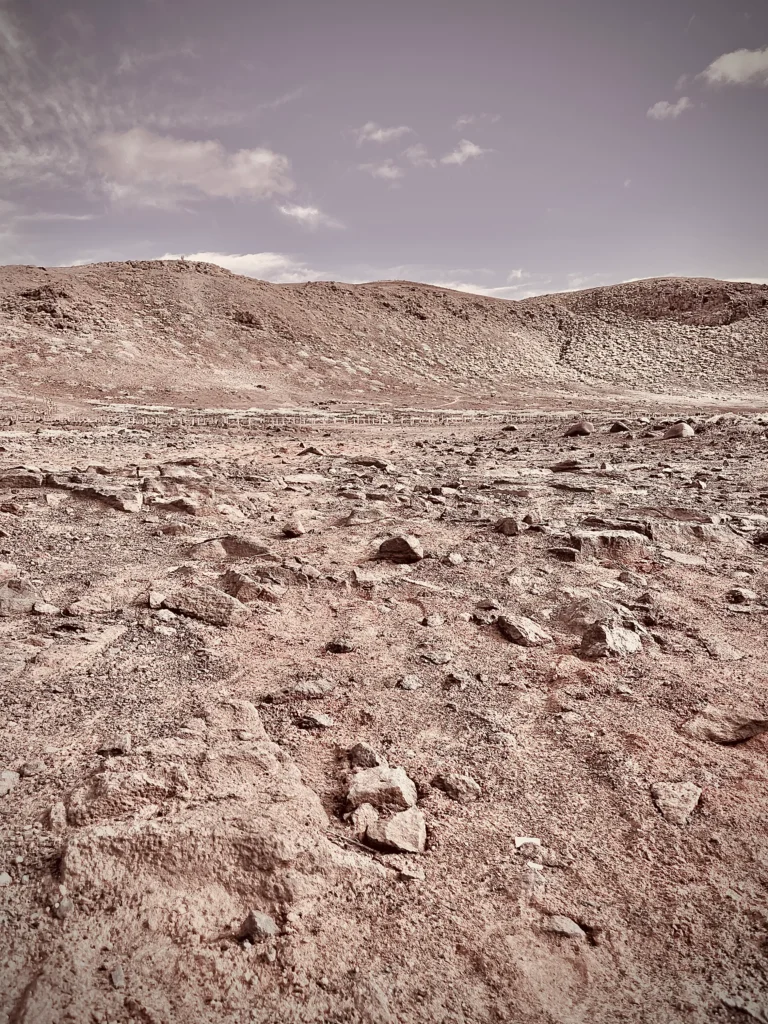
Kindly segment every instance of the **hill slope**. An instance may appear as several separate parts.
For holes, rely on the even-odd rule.
[[[133,261],[51,269],[20,266],[0,268],[0,385],[15,391],[94,398],[124,396],[164,402],[275,405],[327,400],[412,404],[499,402],[532,389],[573,393],[634,389],[650,393],[760,392],[768,363],[768,286],[695,279],[657,279],[513,302],[400,281],[355,285],[319,282],[278,286],[239,276],[215,266],[187,262]]]

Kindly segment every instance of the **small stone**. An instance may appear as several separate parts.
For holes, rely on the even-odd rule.
[[[9,794],[17,785],[20,779],[19,773],[9,770],[5,770],[0,773],[0,797],[3,797]]]
[[[124,988],[126,983],[125,974],[122,965],[117,965],[110,973],[110,978],[112,985],[116,990],[120,990]]]
[[[113,756],[122,756],[130,754],[132,749],[132,737],[130,733],[119,734],[109,739],[97,752],[102,755]]]
[[[464,560],[463,556],[457,552],[450,552],[444,557],[444,562],[452,566],[458,566],[463,564]]]
[[[64,920],[71,914],[74,909],[74,904],[71,898],[64,896],[55,909],[55,916],[60,920]]]
[[[357,644],[351,637],[341,637],[327,643],[326,650],[330,653],[336,654],[353,653],[357,648]]]
[[[45,771],[45,766],[43,762],[39,761],[32,761],[30,762],[25,762],[20,769],[20,774],[22,778],[29,778],[40,774]]]
[[[305,535],[306,529],[301,520],[297,518],[293,518],[284,524],[282,531],[283,535],[288,538],[297,538]]]
[[[367,837],[374,845],[402,852],[417,853],[423,853],[426,845],[426,825],[423,813],[415,806],[385,819],[380,818],[376,823],[368,826],[366,833]]]
[[[444,625],[445,621],[444,617],[438,613],[432,613],[421,620],[421,624],[427,627],[436,628]]]
[[[324,729],[332,727],[336,721],[329,715],[318,712],[308,712],[297,720],[297,724],[299,728],[308,729]]]
[[[166,598],[163,593],[156,591],[150,591],[148,595],[148,604],[149,608],[154,610],[161,609]]]
[[[609,626],[603,623],[595,622],[588,626],[583,635],[579,651],[582,657],[592,659],[601,658],[611,656],[622,657],[638,653],[642,648],[641,640],[637,633],[620,626]]]
[[[411,535],[398,535],[383,542],[378,548],[378,557],[396,563],[413,563],[424,559],[424,549],[419,539]]]
[[[420,656],[423,660],[436,665],[442,665],[450,663],[453,658],[453,653],[445,650],[427,650],[420,652]]]
[[[482,794],[481,788],[477,782],[468,775],[458,774],[436,775],[432,783],[452,799],[458,802],[467,804],[478,800]]]
[[[278,935],[280,931],[278,924],[270,915],[252,909],[248,913],[238,932],[238,939],[249,939],[253,941]]]
[[[577,923],[567,916],[557,915],[551,915],[543,928],[547,931],[552,932],[563,936],[581,941],[586,939],[586,933]]]
[[[691,438],[695,436],[695,431],[687,422],[678,422],[667,429],[663,435],[663,439]]]
[[[353,809],[366,802],[377,808],[392,807],[406,809],[417,803],[417,792],[416,787],[403,768],[390,768],[383,765],[358,771],[353,778],[347,796],[348,805]]]
[[[48,814],[48,823],[51,831],[59,833],[65,830],[67,826],[67,814],[65,805],[62,801],[58,801],[50,807]]]
[[[581,560],[581,553],[574,548],[559,546],[547,549],[547,554],[556,559],[562,562],[569,563],[575,563]]]
[[[32,610],[34,614],[45,616],[52,616],[60,614],[60,608],[48,602],[36,602],[33,606]]]
[[[552,637],[532,620],[523,616],[509,616],[505,615],[498,618],[496,624],[503,636],[512,642],[522,646],[529,647],[541,646],[552,641]]]
[[[518,536],[520,533],[520,526],[517,520],[511,517],[503,517],[496,522],[494,526],[494,531],[505,536]]]
[[[584,420],[579,420],[566,429],[563,435],[565,437],[587,436],[594,432],[594,426],[591,422]]]
[[[686,824],[698,803],[701,796],[702,790],[692,782],[656,782],[651,785],[651,795],[656,806],[663,816],[672,823],[679,825]]]
[[[12,885],[12,879],[10,875],[6,872],[0,872],[0,887],[6,887]]]
[[[363,742],[358,742],[347,751],[348,760],[352,766],[363,768],[373,768],[382,765],[383,761],[373,747],[367,743]]]
[[[414,691],[423,687],[424,683],[417,675],[404,675],[398,682],[398,687],[403,690],[408,691]]]
[[[759,596],[755,591],[744,588],[733,588],[727,592],[725,596],[727,601],[733,604],[748,604],[758,600]]]

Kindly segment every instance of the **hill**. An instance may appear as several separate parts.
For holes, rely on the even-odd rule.
[[[760,394],[767,366],[768,286],[699,279],[655,279],[513,302],[398,280],[356,285],[329,282],[277,285],[242,277],[213,265],[178,261],[133,261],[66,268],[8,267],[0,269],[0,385],[15,393],[101,399],[118,397],[171,404],[279,405],[328,402],[368,402],[402,404],[497,404],[533,390],[562,394],[632,391],[654,394]]]

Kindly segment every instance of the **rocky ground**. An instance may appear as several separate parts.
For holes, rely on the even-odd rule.
[[[621,424],[604,414],[576,430],[544,413],[499,426],[227,430],[114,426],[51,429],[21,422],[0,433],[0,936],[0,1020],[15,1024],[251,1024],[385,1024],[767,1022],[768,788],[766,421],[757,416],[638,417]]]

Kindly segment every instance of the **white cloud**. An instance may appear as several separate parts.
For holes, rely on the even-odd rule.
[[[752,50],[742,49],[721,55],[711,63],[699,77],[703,78],[711,85],[726,85],[730,84],[768,86],[768,46],[758,50]]]
[[[95,164],[103,175],[106,189],[114,200],[134,205],[172,207],[183,201],[194,201],[205,197],[261,199],[290,192],[293,187],[288,158],[264,147],[230,153],[219,142],[212,140],[194,142],[156,134],[140,127],[120,133],[106,133],[98,139]]]
[[[671,103],[667,101],[659,101],[648,109],[646,117],[657,120],[676,119],[687,110],[692,108],[693,104],[688,97],[683,97],[675,103]]]
[[[380,163],[371,163],[358,165],[358,169],[366,172],[377,178],[394,182],[404,176],[404,171],[390,159],[388,159]]]
[[[628,179],[630,178],[624,180],[623,185],[624,189],[629,189],[632,184],[632,179]]]
[[[300,98],[304,93],[304,87],[297,88],[285,93],[270,101],[263,102],[258,104],[255,109],[260,110],[275,110]]]
[[[438,162],[434,159],[429,157],[426,146],[420,143],[418,143],[409,147],[403,152],[403,156],[414,166],[419,167],[435,167]]]
[[[368,142],[385,143],[394,141],[413,131],[410,127],[402,125],[400,126],[385,128],[375,122],[370,121],[355,131],[357,138],[358,145]]]
[[[507,283],[511,285],[513,281],[519,281],[524,278],[529,276],[524,270],[523,268],[518,268],[510,271],[507,277]]]
[[[309,280],[328,279],[328,274],[311,269],[305,262],[283,254],[268,252],[245,254],[229,254],[213,252],[199,252],[192,254],[166,254],[160,259],[167,260],[178,260],[183,258],[189,261],[215,264],[235,273],[276,283],[298,283]]]
[[[186,57],[193,58],[197,55],[190,45],[176,48],[167,48],[151,51],[135,49],[122,51],[116,69],[118,74],[124,74],[138,71],[148,64],[164,64],[178,57]]]
[[[312,206],[304,206],[296,204],[284,204],[277,207],[280,213],[311,229],[315,229],[321,226],[336,228],[342,227],[340,222],[322,212],[319,208]]]
[[[462,139],[454,150],[441,158],[441,163],[444,164],[462,165],[469,160],[480,157],[491,150],[481,148],[476,144],[466,139]]]
[[[480,113],[478,114],[468,114],[458,117],[454,124],[455,130],[460,130],[467,126],[483,122],[488,123],[497,123],[500,119],[502,115],[487,113]]]

